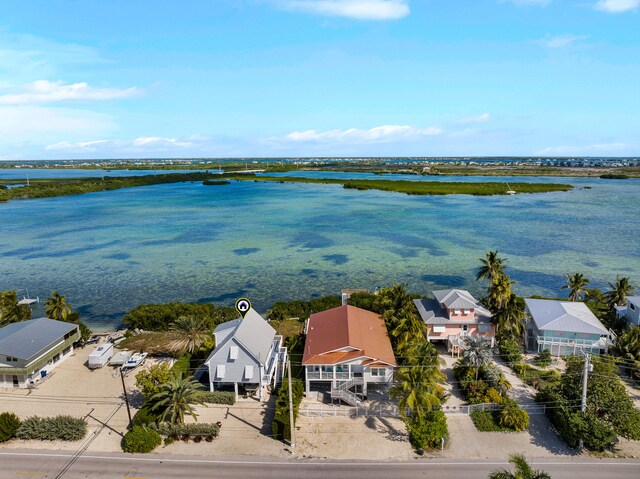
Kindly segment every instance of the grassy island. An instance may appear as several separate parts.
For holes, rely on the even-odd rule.
[[[207,173],[174,173],[171,174],[118,177],[69,179],[49,179],[31,180],[30,185],[4,189],[0,188],[0,202],[15,199],[39,198],[74,195],[94,192],[114,190],[122,188],[181,182],[200,181],[211,179],[214,175]],[[5,184],[15,184],[15,180],[4,181]]]
[[[366,190],[374,189],[378,190],[402,193],[412,195],[433,195],[466,194],[479,196],[498,195],[505,195],[510,188],[518,193],[538,193],[562,191],[567,191],[573,189],[573,185],[552,183],[515,183],[509,188],[506,183],[498,182],[462,182],[428,181],[386,180],[358,180],[315,178],[283,177],[246,175],[225,175],[226,178],[242,181],[266,181],[284,183],[300,183],[337,184],[349,189]]]

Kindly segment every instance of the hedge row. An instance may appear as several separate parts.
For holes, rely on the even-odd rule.
[[[19,418],[14,413],[5,412],[0,415],[0,443],[5,442],[15,437],[16,433],[20,426],[21,422]]]
[[[412,445],[420,454],[426,449],[433,449],[441,447],[442,440],[448,438],[448,429],[445,414],[440,410],[429,412],[423,415],[405,418],[405,422],[409,435],[409,440]]]
[[[272,424],[274,438],[281,440],[286,440],[290,441],[291,437],[290,432],[291,429],[289,407],[288,378],[285,377],[279,389],[276,401],[275,414]],[[304,387],[301,379],[292,379],[292,385],[294,426],[297,419],[299,407],[301,401],[304,395]]]
[[[175,439],[180,438],[214,438],[219,435],[220,428],[220,424],[195,423],[187,424],[175,424],[163,423],[149,426],[161,435],[166,437],[170,437]]]
[[[213,392],[203,392],[203,398],[205,403],[214,404],[234,405],[236,400],[236,396],[234,392],[215,391]]]
[[[51,440],[77,441],[84,438],[87,432],[87,423],[84,419],[63,415],[54,417],[42,418],[35,416],[31,417],[23,421],[16,432],[16,437],[20,439],[33,440]]]

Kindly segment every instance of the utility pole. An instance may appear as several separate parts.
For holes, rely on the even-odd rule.
[[[132,419],[129,402],[124,379],[122,368],[119,368],[122,384],[127,410],[129,422],[129,428],[132,428]]]
[[[292,385],[291,366],[290,357],[287,362],[288,381],[289,403],[290,427],[290,446],[293,450],[295,447],[294,419],[293,403],[292,392]]]
[[[586,352],[583,372],[582,385],[581,412],[581,413],[585,413],[587,405],[587,394],[588,378],[588,374],[591,370],[590,359],[590,354]],[[579,449],[583,449],[583,440],[582,437],[579,441]]]

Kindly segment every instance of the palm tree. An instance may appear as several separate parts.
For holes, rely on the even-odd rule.
[[[148,401],[150,411],[154,411],[158,412],[161,421],[167,421],[173,424],[183,424],[185,414],[189,414],[197,421],[197,415],[192,407],[193,404],[201,404],[204,402],[203,397],[203,385],[192,377],[187,378],[172,378],[167,382],[160,386],[160,391],[149,398]]]
[[[66,321],[72,313],[72,307],[66,302],[68,297],[60,295],[59,291],[55,291],[50,295],[52,296],[45,301],[45,313],[48,318],[59,320]]]
[[[406,346],[414,342],[424,339],[423,328],[423,322],[415,314],[411,313],[406,313],[397,319],[395,327],[392,332],[392,336],[396,339],[396,349],[401,350],[405,349]]]
[[[615,283],[609,283],[611,290],[607,292],[606,296],[607,296],[608,303],[611,308],[615,305],[625,306],[627,302],[626,297],[630,295],[635,290],[635,286],[631,285],[629,277],[621,277],[617,276]]]
[[[14,291],[6,291],[0,292],[0,327],[4,326],[11,323],[27,320],[31,318],[31,310],[28,305],[19,305],[15,289]]]
[[[502,303],[502,308],[495,313],[494,318],[496,325],[497,333],[502,337],[519,338],[523,337],[525,325],[524,320],[525,316],[524,305],[523,301],[519,299],[515,293],[511,293],[508,299]]]
[[[514,465],[514,473],[505,469],[494,471],[489,475],[489,479],[551,479],[550,475],[544,471],[532,469],[530,465],[528,464],[524,455],[520,454],[515,454],[510,456],[509,462]]]
[[[476,280],[481,280],[488,279],[490,284],[491,284],[500,276],[504,274],[505,263],[508,260],[498,257],[498,251],[488,251],[485,258],[478,258],[482,265],[476,269]]]
[[[407,344],[403,351],[404,359],[403,363],[408,365],[417,366],[432,366],[437,367],[443,362],[440,358],[437,350],[431,342],[423,340],[415,341]]]
[[[487,365],[491,360],[492,354],[490,344],[484,337],[468,337],[466,339],[463,351],[463,360],[466,365],[473,366],[476,370],[475,377],[476,381],[478,379],[479,369],[483,366]]]
[[[616,355],[629,360],[640,361],[640,326],[633,326],[617,337],[615,344],[615,349]]]
[[[511,281],[509,276],[503,274],[496,279],[489,287],[489,301],[492,311],[499,311],[502,307],[504,302],[510,299],[512,292],[511,287],[517,283]]]
[[[586,289],[590,281],[583,274],[579,273],[575,273],[571,275],[567,274],[566,276],[568,284],[562,287],[562,289],[570,289],[569,298],[570,301],[577,301],[582,300],[584,296],[588,295],[588,291]]]
[[[404,416],[408,409],[413,416],[420,416],[440,406],[441,402],[441,390],[437,383],[444,380],[444,374],[436,367],[426,367],[417,366],[397,369],[395,380],[399,383],[390,390],[392,397],[399,400],[398,405],[399,409]]]
[[[169,349],[175,351],[192,353],[203,346],[211,336],[211,328],[206,318],[199,318],[195,316],[181,316],[171,324],[170,330],[178,334],[179,337],[169,343]]]

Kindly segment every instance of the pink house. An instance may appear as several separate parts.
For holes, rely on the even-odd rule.
[[[494,343],[495,331],[491,313],[485,308],[467,291],[455,289],[433,291],[434,299],[418,299],[414,301],[421,318],[428,326],[427,340],[434,342],[438,341],[447,344],[447,351],[457,355],[460,355],[460,348],[465,337],[472,336],[483,336],[490,340],[492,347]]]

